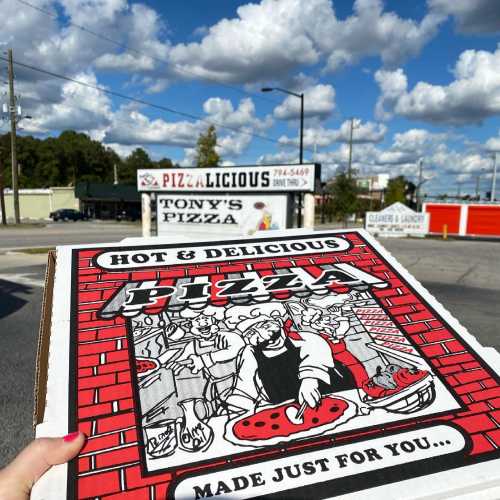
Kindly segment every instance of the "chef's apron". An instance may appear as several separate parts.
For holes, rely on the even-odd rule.
[[[266,357],[259,348],[255,350],[255,357],[258,365],[257,372],[262,384],[271,404],[278,404],[290,399],[297,400],[301,383],[299,377],[300,361],[300,348],[293,345],[291,341],[287,338],[284,345],[285,349],[282,353],[272,357]],[[329,369],[330,383],[328,384],[320,380],[318,389],[322,395],[349,389],[356,387],[354,380],[349,370],[340,363],[336,362],[334,367]]]

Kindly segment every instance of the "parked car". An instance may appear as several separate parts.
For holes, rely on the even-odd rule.
[[[72,220],[72,221],[85,220],[88,218],[85,214],[77,210],[73,209],[59,209],[54,211],[49,214],[53,221],[57,221],[61,220],[65,221]]]

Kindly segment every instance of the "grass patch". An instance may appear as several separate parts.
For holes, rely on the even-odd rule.
[[[25,229],[38,228],[45,227],[47,223],[46,222],[32,223],[26,223],[16,224],[10,223],[6,225],[2,225],[0,221],[0,230],[5,229],[3,230],[14,229]]]
[[[52,250],[55,250],[55,247],[41,247],[39,248],[33,248],[19,249],[13,250],[17,253],[34,254],[43,254],[47,253]]]

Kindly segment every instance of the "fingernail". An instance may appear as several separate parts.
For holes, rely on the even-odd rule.
[[[70,433],[62,438],[66,442],[71,442],[75,440],[80,434],[79,430],[74,432]]]

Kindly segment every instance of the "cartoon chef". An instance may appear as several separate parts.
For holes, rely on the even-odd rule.
[[[301,332],[292,338],[285,332],[284,325],[286,311],[282,303],[270,302],[265,304],[252,306],[235,306],[227,311],[226,322],[239,330],[242,334],[246,343],[237,360],[235,385],[227,401],[230,410],[237,412],[252,410],[263,404],[276,404],[292,399],[298,400],[299,404],[305,403],[310,407],[315,407],[319,404],[322,394],[332,392],[330,372],[334,369],[333,357],[326,341],[321,336],[308,332]]]
[[[194,338],[187,343],[181,352],[170,365],[176,378],[177,391],[180,398],[198,398],[205,401],[206,416],[210,416],[216,412],[218,407],[226,398],[233,384],[235,369],[235,359],[245,344],[242,338],[238,333],[225,329],[220,321],[224,315],[223,308],[208,306],[201,311],[186,309],[180,313],[182,317],[188,320],[183,325]]]
[[[303,299],[303,306],[301,313],[301,324],[310,328],[326,337],[333,342],[339,342],[346,335],[350,328],[349,319],[343,315],[340,307],[343,303],[351,298],[349,294],[333,294],[321,298]]]
[[[302,300],[300,304],[296,304],[296,310],[300,315],[301,327],[313,331],[327,341],[335,362],[334,376],[332,380],[337,390],[344,390],[362,386],[367,382],[369,377],[365,368],[355,355],[349,350],[346,341],[346,336],[350,334],[350,325],[349,318],[342,313],[342,306],[349,308],[349,301],[353,300],[352,294],[330,294],[323,297],[314,297]]]
[[[244,221],[241,228],[244,235],[251,235],[258,231],[273,229],[276,227],[272,222],[272,214],[264,202],[259,201],[254,203],[253,208],[247,211],[243,219]]]

